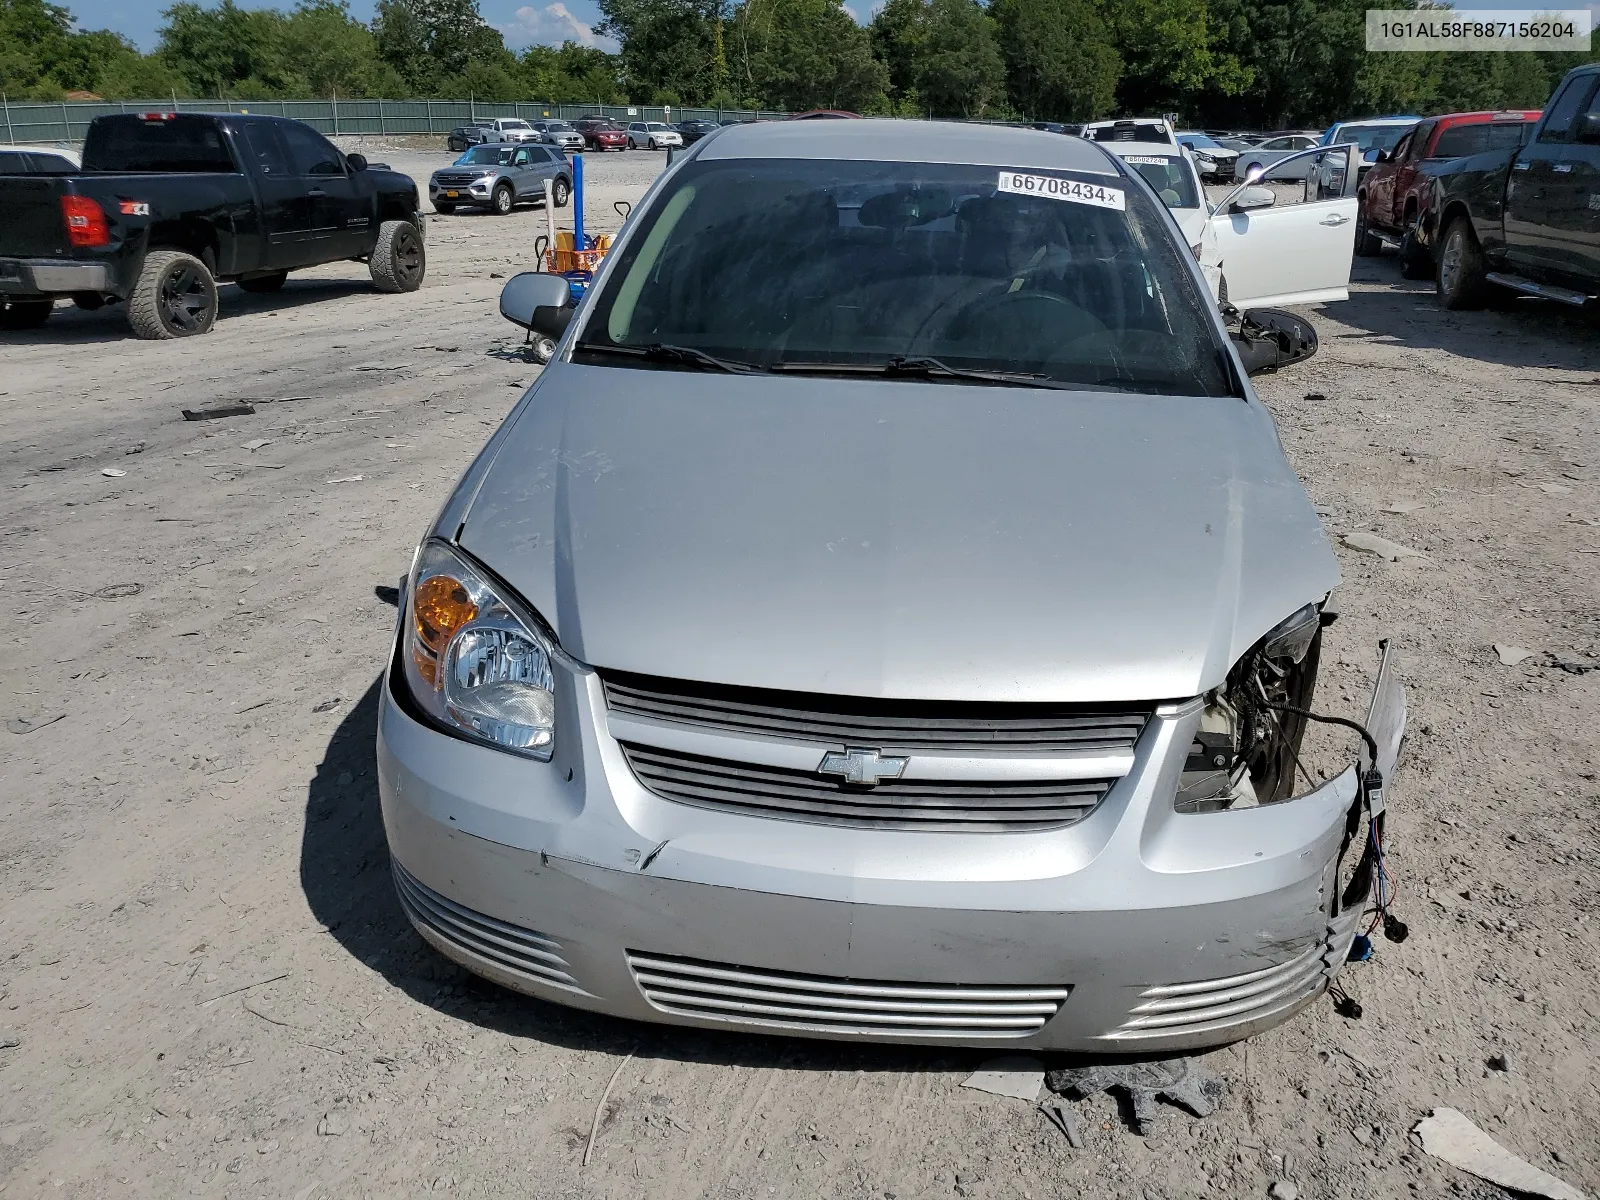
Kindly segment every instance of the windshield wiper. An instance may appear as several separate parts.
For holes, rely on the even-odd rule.
[[[730,373],[745,374],[761,373],[763,369],[752,364],[721,358],[693,347],[659,343],[643,346],[580,342],[574,347],[575,351],[625,356],[650,361],[674,363]]]
[[[944,379],[978,382],[995,385],[1021,386],[1073,391],[1073,385],[1052,379],[1041,374],[982,370],[953,367],[936,358],[896,356],[883,363],[876,364],[799,361],[774,363],[768,370],[778,372],[832,374],[858,374],[892,378]]]

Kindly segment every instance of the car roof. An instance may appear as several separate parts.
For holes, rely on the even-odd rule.
[[[889,119],[785,121],[724,127],[726,131],[697,144],[698,157],[710,159],[770,158],[829,159],[958,164],[1003,167],[1034,167],[1114,176],[1123,173],[1120,165],[1096,143],[1033,129],[948,122]]]

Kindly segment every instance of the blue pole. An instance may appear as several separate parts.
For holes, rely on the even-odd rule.
[[[584,187],[583,154],[579,152],[573,155],[574,248],[579,250],[586,249],[583,218],[584,210]]]

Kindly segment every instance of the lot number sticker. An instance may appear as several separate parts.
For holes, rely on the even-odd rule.
[[[1125,212],[1125,193],[1120,189],[1052,177],[1005,171],[999,174],[997,190],[1001,192],[1038,196]]]

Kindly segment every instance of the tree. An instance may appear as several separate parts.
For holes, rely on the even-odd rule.
[[[509,76],[514,64],[499,32],[484,22],[476,0],[378,0],[372,30],[378,54],[405,80],[414,95],[438,94],[443,78],[464,76],[470,62],[496,65]]]
[[[973,0],[889,0],[873,22],[871,34],[874,47],[887,66],[894,98],[900,111],[929,112],[937,116],[984,116],[1002,102],[1005,92],[1005,65],[996,41],[994,20]]]
[[[303,0],[281,25],[281,45],[283,57],[306,82],[309,96],[374,97],[404,94],[408,89],[394,68],[378,54],[377,43],[369,27],[351,17],[345,0]]]
[[[518,68],[524,91],[530,97],[555,103],[584,104],[622,103],[626,98],[619,76],[620,65],[616,56],[597,48],[582,46],[569,40],[558,49],[541,45],[529,46],[520,56]]]
[[[1190,108],[1203,98],[1240,95],[1253,83],[1253,70],[1226,47],[1228,28],[1212,18],[1207,0],[1100,0],[1100,12],[1124,66],[1116,97],[1123,111],[1140,114]],[[1265,6],[1274,0],[1254,0]]]
[[[630,98],[642,102],[698,104],[721,92],[727,81],[719,54],[719,28],[726,15],[724,0],[597,0],[603,19],[595,31],[620,41],[623,81]]]
[[[1004,58],[1012,107],[1027,117],[1064,121],[1085,121],[1112,112],[1123,62],[1091,0],[993,0],[990,11],[996,22],[1000,47]]]
[[[745,0],[733,13],[732,28],[734,87],[737,93],[752,98],[758,106],[795,111],[823,107],[858,111],[884,108],[888,71],[873,55],[869,36],[844,9],[841,0]]]

